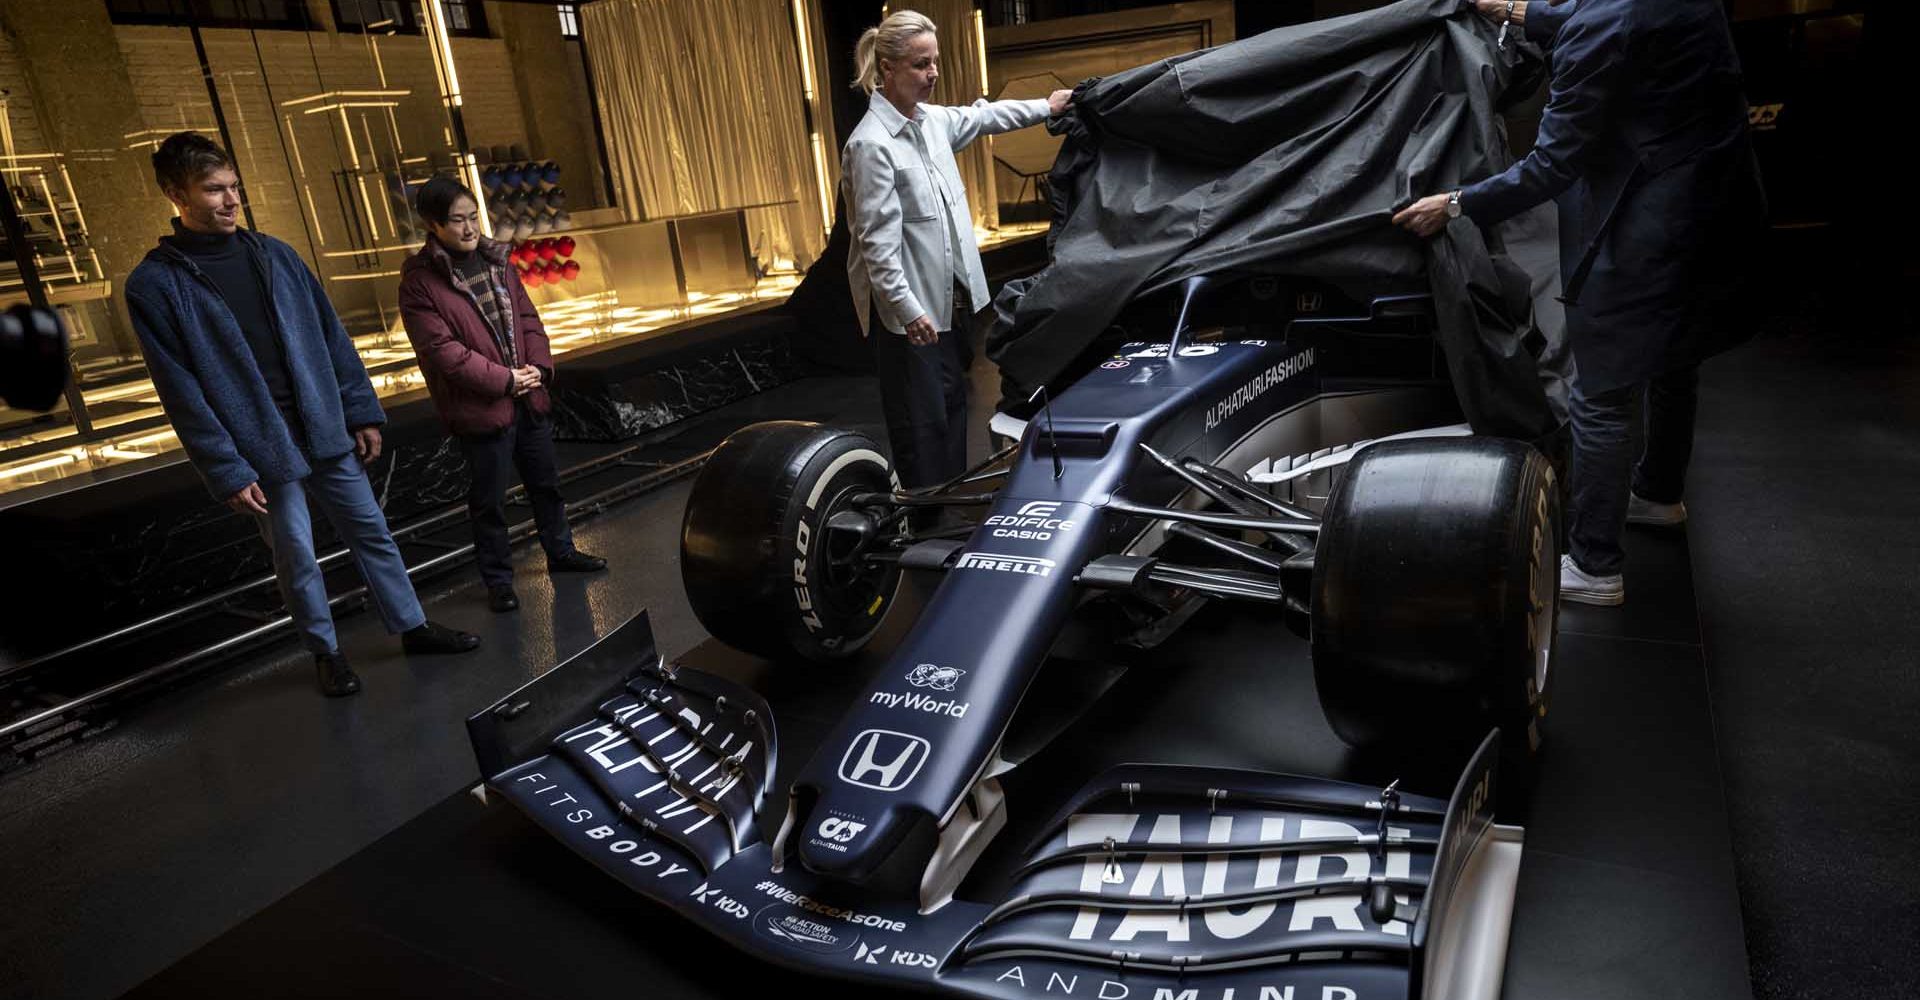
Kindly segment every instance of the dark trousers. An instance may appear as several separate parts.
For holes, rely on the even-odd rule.
[[[941,334],[935,345],[913,346],[904,335],[891,332],[874,319],[869,328],[895,470],[903,487],[912,488],[935,485],[963,474],[967,467],[967,373],[973,359],[970,338],[972,313],[964,294],[957,288],[952,328]]]
[[[1680,502],[1693,444],[1698,382],[1698,366],[1687,366],[1656,377],[1647,382],[1591,395],[1582,392],[1576,374],[1569,404],[1573,435],[1569,545],[1574,561],[1589,574],[1604,575],[1620,574],[1625,560],[1621,543],[1630,491],[1647,500],[1662,503]],[[1632,419],[1636,405],[1644,412],[1643,446],[1636,464],[1632,452]]]
[[[510,472],[517,468],[532,509],[543,548],[551,560],[574,550],[561,494],[549,419],[536,415],[525,401],[515,401],[516,423],[492,435],[460,435],[458,439],[471,470],[467,503],[473,531],[478,566],[484,583],[491,588],[511,585],[513,578],[505,501]]]

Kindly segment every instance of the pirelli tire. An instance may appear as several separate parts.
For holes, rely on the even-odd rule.
[[[1362,449],[1348,464],[1326,505],[1316,550],[1311,608],[1313,668],[1322,710],[1337,735],[1354,747],[1437,749],[1456,745],[1469,749],[1494,726],[1503,732],[1503,783],[1512,791],[1526,788],[1549,702],[1556,644],[1560,502],[1552,465],[1530,445],[1503,439],[1476,437],[1385,442]]]
[[[894,600],[900,572],[892,563],[844,560],[849,535],[825,530],[830,516],[853,508],[849,500],[857,494],[890,491],[894,480],[887,461],[872,440],[861,434],[806,422],[775,421],[754,424],[732,434],[716,449],[698,475],[689,496],[681,535],[681,568],[686,593],[696,617],[710,634],[737,649],[777,659],[797,655],[813,661],[831,661],[853,654],[870,640]]]

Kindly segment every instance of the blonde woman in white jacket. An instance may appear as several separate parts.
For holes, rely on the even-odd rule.
[[[989,300],[987,287],[954,154],[981,136],[1032,126],[1065,109],[1072,92],[1060,89],[1045,100],[978,102],[966,108],[927,104],[939,75],[939,52],[934,23],[918,12],[900,10],[863,34],[856,51],[857,85],[870,94],[869,110],[852,133],[842,157],[852,243],[848,264],[855,311],[874,348],[895,468],[904,487],[930,486],[959,475],[966,468],[966,372],[971,360],[970,319]]]

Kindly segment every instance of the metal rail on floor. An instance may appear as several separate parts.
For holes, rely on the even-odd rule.
[[[266,641],[291,628],[291,616],[281,614],[236,634],[202,646],[0,726],[0,748],[6,748],[39,728],[121,694],[184,672],[197,664],[255,643]],[[633,445],[562,470],[563,483],[617,468],[645,469],[642,473],[566,506],[568,516],[600,512],[609,506],[698,471],[712,451],[664,465],[634,461],[634,454],[657,441]],[[196,614],[223,611],[225,602],[275,584],[274,575],[265,574],[135,623],[34,658],[0,671],[0,680],[21,677],[59,661],[189,619]],[[464,505],[456,505],[393,529],[394,539],[423,544],[422,536],[466,516]],[[410,578],[448,568],[472,556],[474,545],[468,541],[407,568]],[[367,589],[364,583],[328,600],[330,607],[337,608],[363,600]],[[509,527],[509,541],[517,542],[536,532],[535,522],[530,517]],[[338,548],[318,558],[323,569],[349,558],[346,548]],[[507,494],[508,503],[524,498],[524,486],[514,486]]]

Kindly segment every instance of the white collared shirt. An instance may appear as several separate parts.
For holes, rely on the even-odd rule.
[[[966,287],[976,309],[986,305],[988,292],[964,188],[954,156],[981,135],[1004,132],[1041,123],[1049,113],[1046,99],[981,102],[965,107],[919,104],[910,120],[879,93],[873,93],[868,112],[854,130],[843,153],[843,182],[852,242],[847,263],[854,305],[864,335],[867,331],[870,300],[883,326],[897,334],[918,316],[927,316],[938,331],[950,329],[955,282]]]

